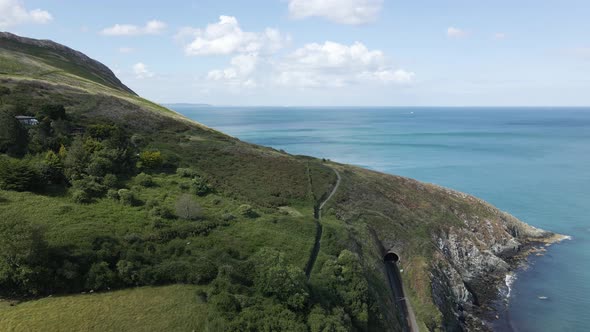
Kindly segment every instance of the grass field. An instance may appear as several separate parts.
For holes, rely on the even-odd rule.
[[[15,332],[43,331],[47,332],[70,331],[94,331],[98,332],[117,331],[206,331],[207,317],[207,306],[198,294],[203,288],[198,286],[188,285],[175,285],[159,287],[147,287],[104,293],[99,293],[45,298],[12,306],[0,301],[0,331]]]

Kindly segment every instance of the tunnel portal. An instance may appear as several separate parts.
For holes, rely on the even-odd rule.
[[[386,253],[384,257],[384,261],[388,262],[392,262],[397,263],[400,259],[399,255],[397,253],[390,251]]]

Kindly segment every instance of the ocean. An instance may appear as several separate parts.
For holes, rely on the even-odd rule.
[[[361,166],[383,172],[405,176],[459,190],[479,197],[537,227],[572,236],[570,240],[551,246],[544,256],[532,256],[526,269],[519,270],[512,281],[507,306],[495,326],[497,331],[590,331],[590,108],[374,108],[214,107],[171,106],[177,111],[197,121],[248,142],[281,149],[293,154],[303,154]]]

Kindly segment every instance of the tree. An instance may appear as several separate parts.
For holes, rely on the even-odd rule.
[[[52,120],[57,120],[64,119],[66,118],[66,114],[65,109],[63,105],[55,104],[49,104],[41,107],[41,115],[47,117]]]
[[[162,166],[163,162],[163,158],[160,151],[144,151],[139,154],[140,161],[140,165],[138,165],[142,168],[151,169],[156,169]]]
[[[301,310],[306,306],[309,296],[304,271],[287,263],[283,254],[273,249],[264,248],[257,253],[254,257],[254,261],[256,265],[256,273],[254,283],[256,287],[262,295],[269,296],[273,296],[285,303],[292,309],[297,311]]]
[[[59,183],[63,182],[64,178],[63,171],[63,165],[62,161],[56,153],[50,150],[46,154],[44,159],[40,166],[41,168],[41,176],[46,183]]]
[[[19,156],[24,154],[26,151],[28,143],[28,135],[27,131],[15,117],[11,112],[0,108],[0,153],[6,153]]]
[[[181,218],[189,220],[195,220],[200,218],[202,214],[201,208],[197,202],[188,194],[182,194],[178,199],[176,205],[176,215]]]
[[[86,288],[94,290],[101,290],[109,288],[113,283],[115,277],[115,273],[110,269],[108,263],[102,262],[93,264],[90,269],[87,275],[86,282]]]
[[[331,314],[326,312],[320,305],[315,305],[308,316],[308,320],[307,321],[310,328],[311,332],[342,332],[351,331],[352,329],[350,318],[342,308],[335,308]]]
[[[24,191],[33,190],[39,183],[39,175],[36,169],[32,167],[28,161],[16,159],[0,158],[0,189],[19,191]]]
[[[48,245],[45,239],[44,229],[16,216],[13,216],[0,223],[0,292],[8,292],[22,294],[31,294],[35,295],[42,292],[43,284],[47,278],[47,269],[44,267],[48,260]]]

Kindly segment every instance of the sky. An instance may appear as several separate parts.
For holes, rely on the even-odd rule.
[[[161,1],[105,0],[97,1],[51,0],[0,0],[0,29],[28,37],[53,40],[78,50],[110,67],[124,83],[142,96],[160,103],[205,103],[217,105],[331,106],[590,106],[590,2],[586,0],[504,0],[484,1],[462,0],[246,0]]]

